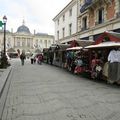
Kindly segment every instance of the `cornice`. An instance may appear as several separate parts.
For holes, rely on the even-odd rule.
[[[76,0],[72,0],[69,4],[68,2],[68,5],[61,10],[53,19],[53,21],[55,21],[61,16],[69,9],[74,6],[77,2]]]

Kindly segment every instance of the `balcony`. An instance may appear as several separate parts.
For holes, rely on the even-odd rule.
[[[80,9],[81,14],[82,13],[86,11],[88,7],[88,6],[92,4],[92,0],[86,0],[85,4],[82,5]]]
[[[120,12],[117,12],[116,14],[116,18],[120,18]]]
[[[93,8],[93,9],[97,6],[95,5],[100,5],[104,4],[109,5],[107,4],[112,4],[112,0],[92,0],[91,4],[87,7],[89,8]]]

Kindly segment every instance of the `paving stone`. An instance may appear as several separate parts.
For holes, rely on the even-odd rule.
[[[3,118],[2,120],[119,120],[120,116],[120,93],[119,95],[120,88],[116,86],[108,85],[105,83],[97,82],[76,76],[60,68],[44,64],[40,66],[36,64],[37,65],[31,65],[29,60],[25,64],[25,66],[20,66],[19,62],[15,60],[13,64],[14,68],[13,75],[11,84],[4,111]]]

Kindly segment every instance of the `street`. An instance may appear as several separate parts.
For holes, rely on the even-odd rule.
[[[11,61],[13,67],[13,71],[11,77],[11,83],[7,98],[6,103],[3,114],[2,120],[120,120],[120,90],[119,86],[113,85],[109,85],[103,82],[99,82],[86,79],[76,75],[74,75],[67,71],[61,68],[53,66],[46,64],[43,63],[42,65],[34,64],[30,64],[30,60],[25,61],[25,65],[21,66],[20,60],[14,60],[16,59],[12,60]]]

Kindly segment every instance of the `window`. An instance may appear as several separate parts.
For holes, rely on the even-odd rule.
[[[57,38],[59,41],[59,31],[57,31]]]
[[[57,24],[59,25],[59,20],[58,18]]]
[[[8,48],[11,47],[11,41],[10,43],[11,39],[9,37],[7,41],[7,46]]]
[[[104,22],[104,9],[102,8],[98,10],[98,24],[100,24]]]
[[[69,24],[69,35],[73,34],[72,33],[72,24],[73,23]]]
[[[40,40],[40,44],[42,44],[42,40]]]
[[[22,47],[25,47],[25,39],[22,39]]]
[[[17,41],[17,47],[20,47],[20,41]]]
[[[27,46],[30,47],[30,39],[27,39]]]
[[[45,40],[44,42],[45,44],[46,49],[47,47],[47,40]]]
[[[85,17],[83,17],[82,22],[82,30],[86,30],[87,28],[87,16]]]
[[[65,21],[65,15],[63,15],[63,21]]]
[[[64,39],[65,33],[65,28],[62,28],[63,37]]]
[[[48,42],[49,46],[51,45],[51,41],[49,39],[49,44]]]
[[[17,47],[20,47],[20,38],[17,38]]]
[[[72,16],[72,7],[69,11],[69,16]]]

